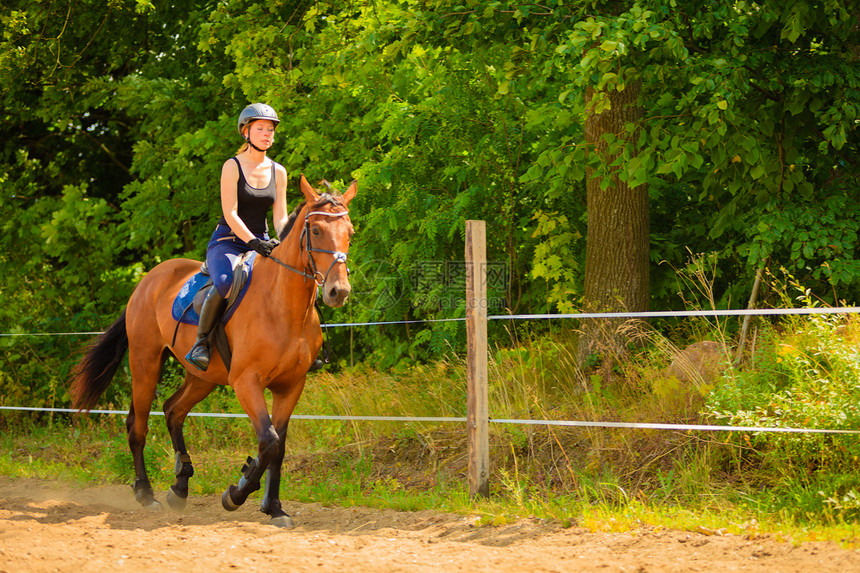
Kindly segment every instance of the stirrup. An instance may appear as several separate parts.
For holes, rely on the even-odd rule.
[[[211,357],[211,349],[208,340],[203,339],[197,341],[192,347],[189,352],[185,357],[188,362],[197,368],[202,371],[207,371]]]

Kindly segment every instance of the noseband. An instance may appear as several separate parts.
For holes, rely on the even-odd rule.
[[[346,263],[348,257],[347,253],[339,251],[334,251],[314,248],[311,243],[311,236],[309,222],[309,216],[316,215],[334,217],[341,217],[349,214],[348,210],[334,213],[323,211],[307,211],[304,226],[300,240],[304,243],[304,247],[308,255],[310,273],[296,269],[273,256],[268,257],[282,266],[301,275],[306,279],[314,280],[318,287],[322,287],[336,264],[341,263]],[[333,255],[333,261],[327,270],[324,274],[318,270],[313,253],[323,253]],[[317,280],[319,276],[323,280]]]

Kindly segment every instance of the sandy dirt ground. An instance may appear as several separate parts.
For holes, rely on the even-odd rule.
[[[115,486],[81,489],[55,482],[0,477],[0,572],[9,573],[135,571],[157,573],[168,572],[343,571],[362,572],[517,571],[540,572],[776,572],[819,573],[860,571],[860,552],[841,549],[833,543],[807,543],[797,546],[765,537],[756,538],[649,528],[630,533],[592,533],[577,527],[565,529],[533,518],[497,527],[476,525],[476,518],[428,511],[412,513],[362,508],[325,507],[319,504],[285,503],[285,508],[294,518],[296,527],[287,531],[270,525],[252,500],[233,514],[222,510],[219,496],[191,498],[183,514],[167,510],[156,513],[140,509],[127,486]]]

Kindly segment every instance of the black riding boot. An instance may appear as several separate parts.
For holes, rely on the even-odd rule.
[[[215,286],[211,286],[207,293],[201,309],[196,342],[186,356],[186,360],[199,369],[205,372],[209,365],[211,354],[211,347],[209,336],[220,318],[224,309],[226,301],[220,294]]]

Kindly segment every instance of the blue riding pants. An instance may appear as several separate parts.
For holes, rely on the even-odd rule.
[[[245,253],[252,250],[245,242],[236,236],[228,226],[218,224],[207,246],[206,262],[210,276],[220,295],[226,298],[230,290],[233,276],[233,267],[234,261]],[[258,238],[264,241],[268,240],[268,234],[264,234]]]

